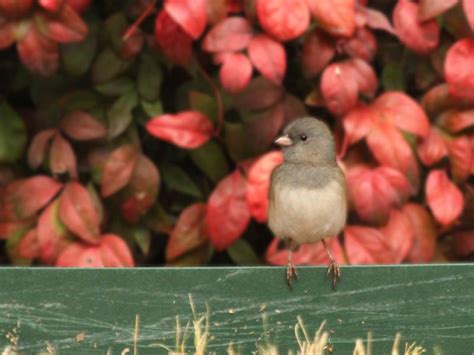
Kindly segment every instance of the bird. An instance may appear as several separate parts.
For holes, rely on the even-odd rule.
[[[327,238],[338,235],[345,226],[347,215],[347,192],[345,175],[337,163],[334,138],[328,126],[321,120],[311,117],[304,117],[292,121],[284,129],[282,135],[278,136],[274,143],[282,148],[284,158],[283,163],[275,168],[270,177],[268,225],[273,234],[283,239],[288,250],[288,263],[286,271],[286,282],[291,290],[293,282],[297,280],[297,272],[292,262],[292,252],[296,250],[300,244],[322,242],[331,261],[327,269],[327,275],[332,274],[332,288],[335,289],[336,284],[341,276],[341,271],[326,243]]]

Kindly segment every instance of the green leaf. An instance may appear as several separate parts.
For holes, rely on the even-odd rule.
[[[126,17],[123,12],[116,12],[116,13],[108,17],[105,22],[105,32],[107,39],[117,53],[120,53],[123,43],[122,36],[124,32],[128,26],[128,22]]]
[[[107,112],[107,116],[109,124],[109,132],[108,134],[109,138],[114,138],[124,132],[130,124],[133,118],[132,112],[133,108],[137,105],[137,93],[133,90],[128,92],[127,92],[118,98],[113,104]]]
[[[238,265],[256,265],[263,264],[261,260],[257,255],[248,242],[243,239],[239,239],[228,248],[227,247],[227,252],[231,259]]]
[[[144,98],[149,101],[154,101],[158,99],[160,95],[161,86],[163,75],[161,69],[157,63],[152,56],[145,53],[141,57],[140,65],[139,65],[137,81],[138,81],[138,91],[140,95]]]
[[[98,26],[95,22],[94,24],[88,24],[89,29],[88,36],[82,41],[74,43],[65,44],[61,46],[61,58],[62,66],[67,74],[74,76],[79,76],[84,74],[89,69],[96,54],[98,42],[97,30]]]
[[[21,158],[26,142],[26,129],[23,121],[20,116],[16,113],[6,101],[0,101],[0,162],[3,163],[16,161],[17,159]]]
[[[227,149],[233,161],[239,161],[245,157],[245,144],[242,143],[246,140],[245,128],[242,123],[232,122],[225,122],[224,127],[224,138]]]
[[[95,90],[101,94],[105,96],[115,97],[123,94],[128,91],[135,90],[135,82],[128,77],[123,76],[112,80],[108,82],[101,84],[95,86]]]
[[[385,90],[385,91],[394,90],[405,91],[406,86],[404,73],[400,64],[394,62],[392,63],[387,63],[384,67],[382,73],[382,84]]]
[[[211,140],[204,145],[196,149],[189,151],[189,155],[192,160],[200,170],[204,172],[209,179],[216,183],[228,173],[229,168],[227,161],[221,148],[215,141]]]
[[[160,167],[160,171],[164,182],[167,187],[172,190],[191,196],[198,198],[202,198],[202,193],[196,184],[183,169],[175,165],[167,164]]]
[[[144,255],[148,255],[150,251],[151,241],[151,235],[149,230],[145,228],[135,227],[133,231],[133,241],[136,243],[140,250]]]
[[[123,60],[117,56],[117,54],[110,48],[104,48],[100,53],[95,61],[93,65],[92,72],[92,77],[95,84],[101,84],[111,80],[117,77],[128,69],[132,62]]]
[[[62,96],[59,100],[59,105],[62,109],[73,110],[88,110],[96,107],[99,105],[100,99],[98,95],[92,91],[86,90],[77,90],[68,93]]]
[[[162,102],[159,100],[152,102],[147,101],[145,100],[141,100],[141,105],[144,111],[149,117],[153,117],[161,115],[164,112]]]
[[[199,111],[209,118],[211,121],[216,122],[217,120],[217,104],[214,98],[209,95],[203,93],[199,91],[189,91],[189,103],[192,109]]]

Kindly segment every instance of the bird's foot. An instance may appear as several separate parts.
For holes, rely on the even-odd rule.
[[[332,275],[332,289],[335,290],[336,284],[339,279],[340,279],[341,275],[341,271],[339,265],[334,261],[336,260],[331,260],[331,261],[327,269],[327,275],[328,277],[331,273]]]
[[[296,269],[292,264],[288,264],[286,272],[286,282],[291,291],[292,287],[292,285],[294,281],[296,281],[298,277]]]

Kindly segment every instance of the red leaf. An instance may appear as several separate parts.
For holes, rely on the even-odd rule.
[[[432,127],[428,135],[417,147],[418,156],[425,166],[429,166],[436,163],[443,158],[447,156],[448,152],[445,140],[442,135],[438,128]]]
[[[123,239],[118,236],[111,234],[106,234],[101,237],[99,244],[95,245],[90,245],[79,242],[72,243],[63,250],[56,261],[56,267],[134,267],[134,261],[130,249]]]
[[[37,231],[37,240],[39,248],[39,252],[38,255],[45,264],[53,266],[59,254],[66,246],[69,243],[67,239],[67,231],[59,216],[59,202],[57,199],[45,209],[41,214],[38,220]]]
[[[403,207],[402,212],[409,219],[414,235],[413,244],[406,258],[408,261],[418,263],[424,263],[432,261],[435,253],[437,232],[434,224],[434,220],[425,208],[418,204],[412,203],[408,203]]]
[[[206,220],[207,206],[202,203],[196,203],[189,206],[182,211],[170,236],[166,249],[166,261],[168,262],[174,260],[187,253],[198,248],[207,242],[209,239],[207,231]]]
[[[189,64],[192,58],[192,38],[185,32],[181,28],[168,14],[166,11],[162,10],[158,14],[155,21],[155,38],[161,49],[170,59],[180,65],[185,66]]]
[[[306,76],[311,77],[315,76],[329,63],[336,53],[336,49],[332,40],[325,34],[321,31],[315,29],[306,36],[304,43],[302,54],[303,69]]]
[[[338,36],[351,37],[355,31],[356,25],[355,18],[356,20],[355,7],[355,0],[333,0],[327,1],[311,0],[307,0],[307,3],[312,15],[316,20],[319,26],[320,26],[327,32],[333,35]]]
[[[77,179],[78,175],[77,170],[76,156],[74,152],[70,143],[61,136],[63,135],[56,133],[51,145],[50,152],[49,161],[51,172],[55,175],[59,175],[63,174],[68,173],[70,178]]]
[[[57,130],[53,129],[46,129],[36,134],[33,139],[28,150],[28,163],[31,168],[36,169],[43,163],[45,158],[46,152],[48,145],[55,134]]]
[[[256,10],[259,21],[263,29],[272,36],[281,41],[287,41],[296,38],[305,32],[309,25],[310,19],[310,15],[305,0],[256,0]]]
[[[38,0],[39,5],[49,12],[55,12],[59,10],[63,5],[65,1],[63,0]]]
[[[331,64],[327,66],[322,75],[321,82],[321,91],[329,110],[335,115],[340,116],[346,113],[357,104],[359,91],[369,96],[373,95],[377,86],[377,80],[373,69],[364,61],[358,58]]]
[[[229,17],[216,24],[206,35],[202,43],[202,47],[205,51],[212,52],[231,52],[245,49],[253,36],[252,28],[248,20],[242,17],[233,16],[235,17]]]
[[[198,111],[186,111],[176,114],[165,114],[155,117],[148,121],[146,128],[149,133],[154,136],[183,148],[187,148],[191,149],[199,147],[209,140],[213,132],[213,126],[207,117]]]
[[[474,108],[469,110],[462,111],[456,110],[450,110],[445,112],[438,117],[438,121],[442,124],[443,128],[445,128],[452,133],[459,133],[459,132],[474,126]]]
[[[253,37],[249,44],[248,51],[250,59],[258,71],[265,77],[277,84],[281,84],[286,71],[286,53],[284,47],[278,42],[270,38],[269,36],[263,34]]]
[[[405,176],[400,172],[392,168],[386,166],[382,166],[372,169],[361,165],[357,165],[349,169],[347,174],[348,192],[349,197],[357,213],[362,220],[379,224],[385,223],[392,208],[401,206],[408,198],[410,190],[408,182]]]
[[[410,219],[403,213],[397,210],[391,210],[387,225],[381,228],[381,232],[386,236],[386,239],[392,249],[393,254],[395,258],[395,263],[400,263],[407,257],[414,242],[415,234]]]
[[[121,146],[113,151],[108,158],[105,163],[101,179],[101,195],[107,198],[124,187],[128,184],[130,180],[137,161],[138,155],[136,148],[132,144],[127,144]]]
[[[409,144],[403,137],[399,130],[389,123],[381,121],[380,120],[372,129],[367,138],[367,143],[372,153],[379,163],[385,165],[390,166],[404,173],[408,178],[412,187],[412,192],[417,192],[419,181],[419,168],[414,154]]]
[[[323,243],[308,244],[301,244],[297,250],[292,252],[292,263],[295,265],[327,265],[330,261]],[[287,265],[288,261],[288,250],[285,248],[279,248],[283,241],[277,237],[275,237],[267,248],[265,255],[265,259],[268,264],[277,265]],[[327,241],[328,247],[331,251],[335,260],[339,264],[345,264],[346,262],[344,257],[342,248],[337,238],[332,238]]]
[[[452,238],[452,245],[454,253],[459,257],[467,257],[474,253],[474,230],[468,230],[464,231],[461,231],[453,233]]]
[[[433,50],[439,43],[439,27],[435,20],[426,21],[421,23],[418,18],[419,5],[408,0],[399,0],[396,5],[393,12],[393,22],[400,41],[413,51],[420,54],[426,54]]]
[[[457,41],[448,51],[445,60],[444,68],[446,81],[448,84],[449,93],[456,98],[474,101],[474,67],[472,64],[474,60],[474,39],[467,38]]]
[[[458,3],[458,0],[420,0],[419,4],[418,15],[419,20],[423,22],[427,20],[435,19],[438,16],[445,12],[452,7]]]
[[[390,245],[379,230],[373,228],[361,226],[346,226],[344,234],[344,242],[345,248],[350,264],[387,264],[394,263],[397,258]]]
[[[464,13],[466,17],[471,29],[474,31],[474,1],[472,0],[462,0],[463,7],[464,11]],[[453,1],[455,0],[450,0]]]
[[[60,197],[59,202],[59,210],[60,218],[67,228],[69,230],[88,243],[97,244],[100,237],[99,233],[100,217],[93,200],[87,189],[77,182],[70,182],[66,187]]]
[[[474,174],[474,136],[460,136],[447,143],[451,168],[451,173],[455,181],[464,181],[470,176],[468,175]]]
[[[432,170],[429,174],[426,183],[425,189],[427,202],[436,220],[442,225],[446,227],[454,223],[460,216],[464,206],[464,199],[461,192],[449,179],[445,171],[443,170]]]
[[[281,86],[274,83],[261,76],[259,76],[251,80],[249,84],[242,93],[239,94],[236,98],[237,104],[240,108],[255,111],[266,109],[274,105],[282,99],[285,92]]]
[[[359,104],[350,110],[348,114],[344,116],[343,120],[343,124],[345,132],[345,138],[349,145],[353,144],[365,137],[370,131],[374,122],[373,110],[370,106],[366,106],[362,104]]]
[[[25,220],[15,221],[9,221],[5,222],[1,219],[5,217],[0,215],[0,239],[4,240],[8,239],[16,233],[23,231],[27,228],[32,228],[36,222],[35,218]],[[0,213],[4,213],[1,209]],[[1,192],[0,193],[0,197],[2,197]]]
[[[120,55],[124,59],[129,60],[135,57],[142,50],[145,40],[145,35],[141,30],[137,29],[134,33],[127,38],[123,40]]]
[[[259,158],[254,162],[249,170],[247,177],[246,198],[250,214],[259,222],[263,223],[267,220],[268,206],[268,199],[270,180],[271,174],[275,167],[279,165],[283,162],[283,156],[281,151],[272,151],[267,153]]]
[[[224,61],[219,73],[220,80],[224,89],[231,93],[237,93],[242,91],[247,86],[250,81],[252,74],[253,69],[251,64],[248,58],[244,54],[238,53],[230,53],[225,56]]]
[[[127,199],[121,204],[122,214],[127,221],[128,222],[134,224],[138,222],[139,218],[148,211],[155,201],[158,195],[160,183],[160,175],[158,170],[154,163],[144,155],[140,155],[137,160],[126,191]]]
[[[33,0],[0,0],[0,11],[9,17],[14,18],[20,18],[26,15],[31,8]]]
[[[216,250],[221,251],[228,247],[240,237],[247,227],[250,220],[250,212],[246,202],[246,184],[244,179],[240,172],[236,170],[219,182],[209,198],[207,208],[207,222],[210,238],[213,245]]]
[[[392,25],[389,21],[385,14],[377,10],[372,9],[364,7],[360,7],[358,10],[365,18],[366,25],[370,28],[376,30],[382,30],[396,36],[396,32]]]
[[[165,0],[164,7],[171,18],[183,28],[188,35],[195,39],[198,39],[205,29],[207,18],[205,0]]]
[[[17,251],[18,257],[26,259],[31,259],[29,260],[36,259],[39,255],[39,247],[38,242],[37,233],[36,229],[32,229],[23,236],[17,247]]]
[[[377,98],[373,105],[375,109],[380,111],[379,115],[384,117],[394,125],[403,130],[422,137],[426,136],[429,132],[429,119],[419,104],[410,97],[402,92],[390,91],[391,92],[386,92]]]
[[[377,44],[376,39],[372,32],[364,28],[359,28],[351,38],[343,42],[343,49],[349,56],[362,59],[368,62],[372,61],[374,57],[377,50]]]
[[[16,180],[6,186],[4,191],[2,208],[0,211],[0,219],[13,220],[25,219],[33,216],[40,210],[47,205],[52,198],[57,194],[62,187],[62,184],[47,176],[38,175],[27,179]]]
[[[448,93],[448,85],[444,83],[433,87],[423,96],[421,104],[426,112],[430,117],[434,117],[443,112],[454,109],[459,108],[468,108],[472,107],[472,104],[465,100],[454,97]]]
[[[86,23],[82,19],[69,4],[64,4],[60,9],[59,13],[53,17],[46,17],[47,31],[47,36],[57,42],[66,43],[82,41],[87,36],[88,30]]]
[[[76,140],[82,141],[83,140],[91,140],[103,138],[107,136],[107,130],[100,121],[99,121],[93,116],[86,112],[82,111],[72,111],[65,115],[62,119],[60,123],[61,129],[70,137]]]
[[[15,24],[9,21],[4,20],[0,20],[0,49],[4,49],[10,47],[16,41],[15,32]]]
[[[30,24],[30,27],[24,37],[18,42],[17,47],[18,53],[23,64],[31,71],[42,76],[47,77],[52,75],[57,71],[59,64],[59,55],[58,46],[56,42],[42,35],[34,26]]]
[[[69,5],[78,13],[82,13],[90,6],[91,0],[66,0]]]

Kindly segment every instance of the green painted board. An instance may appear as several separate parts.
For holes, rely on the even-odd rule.
[[[389,354],[396,333],[401,332],[401,344],[415,341],[426,349],[428,354],[474,354],[474,264],[450,264],[446,265],[342,267],[342,279],[333,292],[323,267],[299,267],[299,278],[291,292],[284,283],[284,268],[274,267],[88,269],[0,268],[0,330],[6,335],[0,339],[0,349],[17,344],[21,354],[54,353],[65,354],[166,354],[166,350],[155,346],[161,343],[173,348],[176,331],[176,317],[179,316],[182,326],[193,318],[188,297],[191,293],[197,317],[205,315],[207,303],[210,335],[206,353],[225,354],[230,341],[241,354],[250,354],[267,341],[276,345],[282,354],[287,354],[289,349],[297,350],[294,329],[298,316],[302,317],[306,328],[312,335],[324,320],[333,348],[333,354],[352,354],[356,337],[364,339],[371,330],[373,354]],[[193,348],[192,334],[187,343],[190,353]],[[139,332],[134,336],[135,325]],[[137,315],[140,323],[135,324]]]

